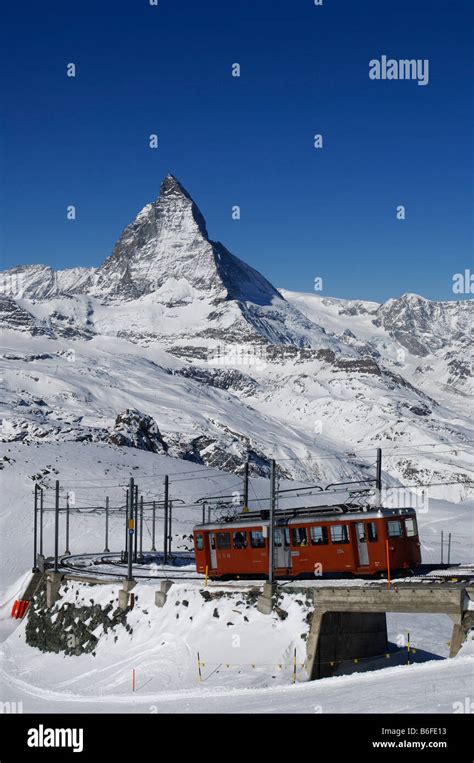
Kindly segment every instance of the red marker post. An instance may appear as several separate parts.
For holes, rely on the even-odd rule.
[[[386,549],[387,569],[387,587],[389,590],[391,586],[390,573],[390,567],[389,546],[389,542],[390,541],[386,540]]]

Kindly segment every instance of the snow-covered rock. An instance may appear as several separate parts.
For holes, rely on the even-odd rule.
[[[117,416],[114,427],[106,439],[112,445],[132,447],[157,453],[166,453],[168,448],[162,437],[156,422],[151,416],[132,409],[123,412]]]

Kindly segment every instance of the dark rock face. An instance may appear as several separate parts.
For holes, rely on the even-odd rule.
[[[365,306],[363,302],[359,301],[355,301],[346,307],[344,307],[339,310],[339,314],[342,315],[354,316],[366,314],[373,314],[376,310],[370,310]]]
[[[219,389],[236,391],[246,395],[254,394],[258,387],[257,382],[253,380],[250,376],[246,375],[235,369],[203,369],[196,366],[190,366],[176,370],[176,374],[180,375],[187,378],[191,378],[199,382]]]
[[[419,405],[421,406],[414,406],[410,407],[410,411],[416,415],[421,416],[428,416],[431,414],[431,410],[427,406],[423,406]]]
[[[0,294],[0,323],[3,329],[11,329],[31,334],[33,336],[43,335],[47,336],[51,336],[53,332],[48,326],[38,321],[25,309],[18,305],[13,298]]]
[[[27,644],[44,652],[63,653],[68,656],[78,656],[84,653],[93,653],[98,643],[98,638],[93,632],[101,625],[104,633],[119,627],[127,627],[127,613],[115,607],[111,602],[104,608],[94,603],[92,592],[89,606],[59,601],[52,609],[47,609],[45,588],[43,587],[35,596],[29,606],[25,631]]]
[[[162,437],[158,426],[152,417],[137,410],[133,409],[129,409],[117,416],[114,429],[107,437],[107,442],[119,446],[131,447],[162,454],[167,453],[168,447]]]
[[[447,381],[448,384],[456,384],[460,381],[463,381],[469,378],[473,375],[474,364],[468,356],[461,358],[457,357],[455,353],[447,353],[448,364],[447,364],[450,374]]]
[[[253,476],[268,477],[270,473],[270,460],[260,451],[252,446],[247,438],[224,427],[222,433],[219,437],[205,435],[199,436],[189,441],[170,436],[167,440],[169,455],[194,463],[237,474],[243,474],[245,462],[249,461],[249,473]],[[290,476],[285,470],[281,470],[281,478]]]

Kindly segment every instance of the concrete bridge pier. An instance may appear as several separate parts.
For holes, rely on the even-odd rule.
[[[46,599],[47,607],[50,608],[54,606],[59,597],[59,592],[63,576],[60,572],[51,571],[47,573],[46,580]]]
[[[173,585],[173,581],[167,580],[161,582],[160,586],[160,590],[155,592],[155,605],[160,608],[164,606],[167,600],[167,596],[168,592]]]
[[[320,609],[314,611],[307,643],[307,661],[309,676],[311,680],[332,676],[339,663],[351,660],[378,656],[387,652],[388,645],[386,613],[357,612],[338,612],[324,611]]]
[[[446,614],[453,620],[453,628],[450,649],[450,657],[456,656],[470,629],[474,628],[474,609],[470,609],[474,596],[474,586],[428,584],[415,587],[408,585],[393,586],[389,589],[377,586],[328,587],[319,587],[312,590],[314,609],[307,644],[307,663],[310,679],[325,677],[333,672],[335,663],[350,659],[374,656],[385,653],[387,647],[386,612]]]
[[[132,600],[132,596],[135,596],[131,592],[136,585],[136,581],[134,580],[125,579],[123,582],[123,586],[121,590],[119,590],[119,595],[118,597],[119,601],[118,605],[120,609],[124,611],[128,609]]]
[[[463,619],[461,615],[450,615],[450,617],[453,622],[453,627],[451,639],[450,644],[450,650],[449,657],[455,657],[459,650],[464,640],[464,635],[462,623],[462,619]]]

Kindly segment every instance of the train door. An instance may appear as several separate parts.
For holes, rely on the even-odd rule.
[[[291,568],[291,553],[289,543],[289,534],[287,529],[282,527],[276,527],[274,530],[274,568]]]
[[[216,569],[217,567],[216,541],[214,532],[209,532],[209,541],[210,559],[210,563],[211,569]]]
[[[357,545],[359,564],[359,566],[369,566],[369,558],[367,538],[366,523],[362,522],[357,522],[359,523],[355,523],[355,528]]]

